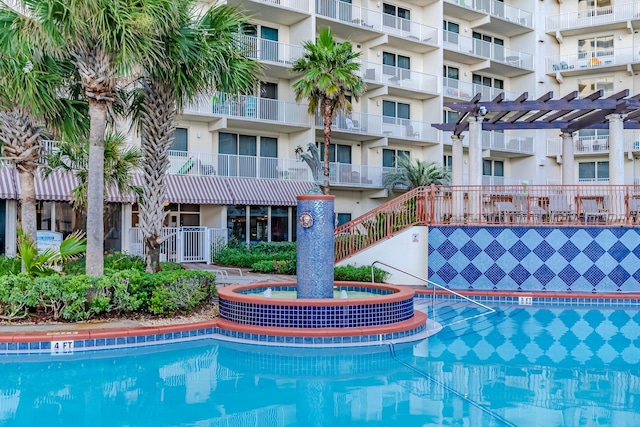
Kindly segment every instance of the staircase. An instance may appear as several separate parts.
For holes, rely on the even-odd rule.
[[[429,223],[429,218],[433,217],[433,203],[429,202],[434,191],[433,186],[429,187],[420,187],[413,189],[402,195],[389,201],[373,210],[335,229],[335,262],[338,262],[355,254],[382,240],[387,239],[410,227],[417,225],[425,225]]]

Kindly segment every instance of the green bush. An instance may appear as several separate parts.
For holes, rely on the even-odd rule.
[[[371,282],[371,267],[367,266],[362,266],[358,267],[351,265],[335,267],[334,272],[334,280],[339,281],[348,281]],[[383,283],[386,279],[388,275],[388,272],[374,267],[374,282],[379,283]]]
[[[0,255],[0,275],[3,276],[9,274],[19,274],[21,271],[21,260],[17,257],[10,258],[5,255]]]
[[[0,318],[10,321],[24,318],[30,314],[30,308],[37,306],[37,292],[34,292],[31,278],[26,273],[22,273],[15,275],[10,275],[0,276]]]
[[[156,282],[150,298],[149,311],[154,314],[159,314],[184,313],[192,310],[204,302],[209,300],[215,292],[215,276],[209,272],[197,271],[185,271],[178,272],[174,271],[161,272],[153,275]]]
[[[296,246],[296,242],[261,242],[254,245],[240,245],[236,244],[230,245],[223,249],[215,256],[215,260],[218,264],[246,268],[251,268],[256,271],[265,272],[262,268],[270,268],[268,262],[279,261],[286,261],[280,269],[276,268],[272,271],[277,271],[283,274],[295,274]],[[253,268],[258,262],[258,269]]]
[[[88,291],[94,287],[96,278],[86,275],[60,276],[54,275],[48,276],[37,277],[32,283],[38,299],[38,307],[48,314],[55,320],[63,319],[76,321],[88,319],[93,314],[91,309],[87,310],[87,301]]]

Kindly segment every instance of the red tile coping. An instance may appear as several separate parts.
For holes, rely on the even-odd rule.
[[[334,282],[334,286],[349,286],[365,288],[382,289],[394,292],[386,295],[375,294],[375,298],[370,297],[341,299],[341,298],[330,299],[326,298],[307,298],[303,299],[267,298],[258,294],[241,294],[237,292],[248,289],[265,288],[263,289],[290,286],[296,286],[296,281],[284,281],[282,282],[270,282],[247,284],[233,285],[222,288],[218,290],[219,297],[229,301],[248,303],[263,305],[294,306],[337,306],[350,305],[381,304],[406,300],[414,297],[415,293],[414,289],[406,287],[383,284],[343,281],[338,281]]]
[[[580,298],[603,299],[640,299],[640,293],[635,292],[633,293],[592,293],[572,292],[542,291],[502,291],[462,290],[450,289],[457,293],[468,297],[489,296],[494,297],[498,296],[513,297],[553,298],[568,298],[575,299]],[[414,289],[416,294],[425,295],[432,295],[434,290],[418,289]],[[436,290],[436,295],[447,295],[451,292],[440,290]]]
[[[334,200],[336,196],[332,195],[314,194],[306,194],[302,195],[298,195],[296,200]]]
[[[325,337],[358,336],[384,334],[407,331],[414,329],[425,324],[428,316],[424,313],[416,310],[413,317],[407,320],[393,324],[374,326],[350,328],[304,328],[274,327],[272,326],[266,327],[234,323],[224,319],[220,319],[217,326],[226,330],[263,335],[310,337]]]

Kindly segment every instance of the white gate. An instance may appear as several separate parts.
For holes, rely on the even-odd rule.
[[[227,229],[216,229],[198,226],[192,227],[166,227],[162,229],[162,236],[168,238],[161,244],[160,258],[160,262],[169,261],[182,263],[199,262],[211,263],[213,255],[223,248],[227,243]],[[127,252],[132,255],[144,258],[145,254],[145,246],[142,237],[142,231],[138,228],[130,228],[130,246]]]

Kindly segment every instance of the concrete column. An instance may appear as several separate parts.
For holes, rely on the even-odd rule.
[[[612,114],[606,117],[609,121],[609,183],[613,186],[620,186],[624,185],[624,126],[623,120],[624,116],[621,114]],[[622,187],[611,187],[611,193],[605,206],[609,212],[609,220],[615,222],[624,221],[625,215],[625,211],[624,192]]]
[[[121,216],[121,237],[121,251],[125,253],[131,253],[131,239],[132,217],[132,205],[129,203],[122,203]]]
[[[451,135],[452,143],[452,170],[451,172],[452,184],[454,186],[463,186],[463,135]],[[462,191],[452,191],[452,222],[460,222],[464,220],[463,195]]]
[[[480,205],[479,206],[480,190],[478,187],[482,185],[482,124],[485,116],[478,116],[468,118],[469,124],[469,186],[477,186],[474,188],[470,189],[468,199],[468,222],[477,222],[479,219]]]
[[[14,200],[6,200],[5,225],[5,253],[7,257],[15,257],[17,254],[17,202]]]
[[[571,185],[575,184],[574,159],[574,148],[573,133],[564,132],[560,135],[562,139],[562,185]]]

